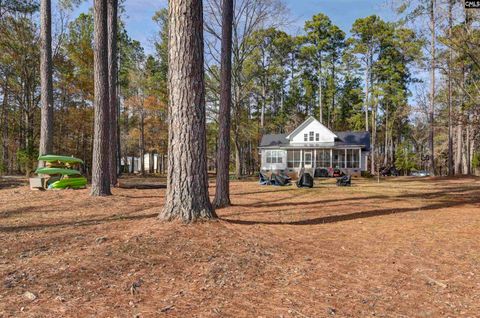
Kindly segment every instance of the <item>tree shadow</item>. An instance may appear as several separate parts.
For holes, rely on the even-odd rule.
[[[393,196],[379,195],[360,197],[320,200],[301,202],[258,202],[251,204],[243,204],[238,206],[255,208],[260,207],[272,208],[272,210],[252,212],[251,213],[239,212],[221,217],[222,220],[231,223],[245,225],[263,224],[268,225],[307,225],[324,224],[387,215],[399,213],[418,212],[461,206],[471,204],[475,205],[480,204],[480,189],[476,186],[464,185],[462,186],[443,188],[439,191],[423,193],[406,193]],[[376,200],[388,199],[394,205],[396,200],[417,199],[438,200],[429,204],[415,207],[397,208],[388,208],[354,212],[352,213],[332,215],[315,218],[289,222],[236,219],[228,218],[233,216],[240,215],[248,216],[258,214],[274,213],[280,211],[285,211],[300,206],[308,207],[316,205],[320,206],[332,203],[340,203],[351,204],[360,201]],[[281,210],[277,209],[283,207],[287,208]]]
[[[15,188],[16,188],[28,185],[28,183],[25,179],[19,178],[13,178],[0,177],[0,190]]]
[[[143,214],[137,215],[128,215],[133,213],[145,210],[144,208],[137,210],[133,211],[128,214],[119,215],[115,215],[103,218],[83,220],[79,220],[67,222],[48,224],[38,224],[15,226],[0,226],[0,233],[6,233],[28,231],[34,231],[45,230],[50,228],[73,227],[78,227],[95,225],[102,224],[109,222],[124,221],[139,220],[157,217],[158,213]]]
[[[333,215],[303,220],[286,222],[274,221],[259,221],[253,220],[231,219],[221,217],[220,219],[229,223],[244,225],[256,225],[260,224],[267,225],[315,225],[333,223],[358,219],[395,214],[413,212],[420,212],[440,209],[454,207],[460,205],[469,204],[464,202],[459,203],[457,202],[445,202],[441,203],[433,204],[418,207],[398,208],[391,208],[356,212],[345,214]],[[479,202],[479,200],[475,200],[475,204]]]
[[[289,207],[302,206],[306,206],[326,204],[340,202],[352,202],[365,200],[386,199],[391,198],[386,195],[377,195],[375,196],[359,197],[349,198],[345,198],[322,200],[309,201],[293,202],[287,202],[289,203],[274,201],[276,202],[266,202],[262,201],[249,204],[235,204],[232,206],[246,207],[250,207],[254,208],[259,207],[281,207],[285,206]],[[286,198],[286,199],[290,199],[294,196]]]

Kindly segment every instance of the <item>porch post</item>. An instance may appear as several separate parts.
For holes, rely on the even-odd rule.
[[[313,162],[312,166],[313,166],[315,172],[316,166],[316,149],[314,149],[313,154]]]
[[[362,170],[364,170],[362,168],[362,164],[361,151],[361,147],[359,150],[359,169]]]
[[[333,168],[333,149],[330,149],[330,168]]]
[[[345,149],[344,165],[344,168],[347,169],[347,149]]]
[[[300,161],[300,168],[304,167],[303,166],[303,149],[300,149],[300,158],[301,156]]]

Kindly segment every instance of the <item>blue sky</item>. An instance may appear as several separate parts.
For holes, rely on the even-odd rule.
[[[311,18],[314,14],[323,13],[330,17],[333,23],[340,27],[344,31],[348,34],[354,21],[359,18],[365,17],[374,14],[378,15],[386,20],[392,20],[395,16],[385,0],[284,0],[286,4],[291,16],[294,20],[293,25],[289,28],[292,33],[300,33],[305,21]]]
[[[391,10],[388,6],[386,0],[283,0],[287,7],[292,24],[288,26],[286,31],[292,34],[297,34],[301,33],[303,27],[304,21],[310,19],[313,15],[321,12],[329,16],[334,24],[338,25],[341,29],[348,33],[354,21],[358,18],[365,17],[369,15],[376,14],[387,20],[392,20],[394,16]],[[154,13],[159,9],[167,6],[167,0],[126,0],[124,17],[128,32],[132,38],[141,42],[147,53],[153,52],[154,47],[152,43],[154,35],[157,31],[157,26],[151,19]],[[87,9],[92,5],[92,1],[87,1],[80,6],[72,15],[74,18],[78,13],[89,10]]]

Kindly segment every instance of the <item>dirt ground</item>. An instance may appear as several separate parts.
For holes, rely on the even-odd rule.
[[[354,179],[352,188],[337,188],[332,180],[317,181],[314,189],[299,189],[293,186],[285,187],[260,186],[255,182],[231,182],[233,207],[218,210],[219,221],[190,225],[159,222],[156,217],[164,201],[165,189],[113,189],[114,196],[106,198],[90,198],[88,190],[31,191],[21,183],[6,179],[0,179],[0,317],[330,317],[480,317],[480,178],[434,179],[391,178],[378,184],[374,180]],[[209,192],[214,194],[214,183]]]

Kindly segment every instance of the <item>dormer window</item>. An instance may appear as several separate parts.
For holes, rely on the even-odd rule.
[[[315,141],[317,141],[318,143],[319,139],[319,133],[316,133],[315,136]]]
[[[314,141],[314,133],[315,132],[311,131],[309,133],[309,141]]]
[[[308,140],[308,135],[306,134],[304,134],[304,141],[307,142]]]

